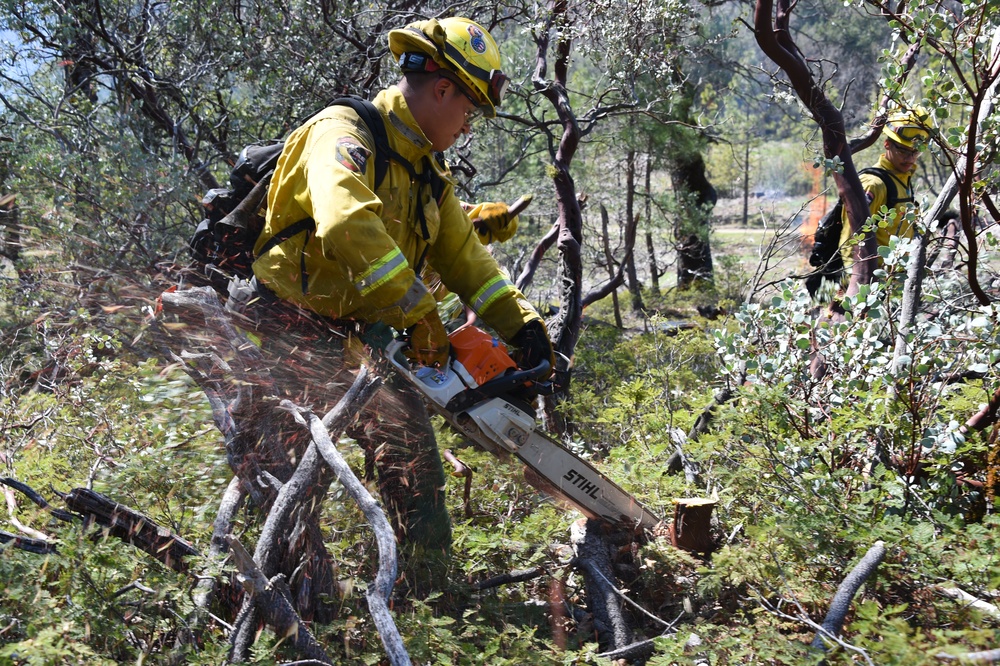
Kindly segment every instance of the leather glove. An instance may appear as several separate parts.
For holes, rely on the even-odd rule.
[[[493,242],[503,242],[510,239],[516,232],[518,224],[518,217],[510,215],[508,204],[501,202],[483,202],[472,207],[467,212],[481,241],[484,245]]]
[[[444,368],[448,365],[450,346],[448,335],[435,308],[409,329],[410,346],[406,353],[407,357],[425,366],[431,367]]]
[[[555,366],[555,354],[544,324],[539,318],[528,322],[512,337],[511,343],[519,349],[518,364],[522,369],[528,369],[536,367],[544,360],[549,362],[550,367],[549,372],[538,379],[544,380],[551,376]]]

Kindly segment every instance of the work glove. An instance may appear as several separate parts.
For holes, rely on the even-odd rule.
[[[501,202],[483,202],[469,208],[467,212],[481,241],[484,245],[493,242],[503,242],[509,239],[515,234],[518,224],[518,217],[510,215],[508,204]],[[462,206],[470,206],[470,203]]]
[[[525,324],[513,337],[510,342],[520,351],[516,359],[521,369],[530,369],[536,367],[544,360],[548,361],[550,366],[549,372],[538,379],[544,380],[551,376],[555,366],[555,354],[544,324],[541,319],[534,319]]]
[[[448,335],[436,309],[433,309],[408,330],[410,341],[410,348],[405,352],[408,358],[428,367],[444,368],[448,365],[450,346]]]

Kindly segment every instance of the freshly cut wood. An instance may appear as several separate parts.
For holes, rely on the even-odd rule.
[[[672,545],[678,548],[689,552],[706,554],[712,552],[716,547],[711,535],[711,520],[714,507],[717,503],[716,499],[694,498],[681,498],[673,500],[675,508],[673,522],[669,532]]]

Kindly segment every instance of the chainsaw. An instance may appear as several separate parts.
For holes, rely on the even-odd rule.
[[[519,369],[502,342],[468,323],[449,334],[452,352],[448,367],[441,369],[424,366],[410,360],[405,354],[409,342],[398,337],[385,349],[392,365],[418,389],[435,412],[441,414],[454,429],[487,451],[502,458],[512,454],[527,466],[525,478],[538,489],[574,507],[587,517],[633,528],[652,529],[660,520],[637,500],[590,464],[537,428],[530,398],[552,392],[552,385],[539,379],[549,374],[550,366],[548,360],[533,369]]]

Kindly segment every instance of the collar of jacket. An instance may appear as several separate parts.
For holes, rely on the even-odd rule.
[[[401,155],[415,165],[420,163],[423,157],[432,155],[433,151],[432,145],[413,117],[402,93],[397,86],[392,86],[379,92],[373,101],[374,105],[388,117],[387,130],[390,136],[390,145]]]

